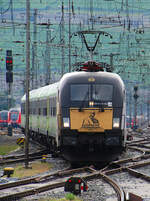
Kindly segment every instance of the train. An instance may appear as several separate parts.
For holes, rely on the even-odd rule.
[[[14,128],[20,128],[21,124],[21,108],[11,108],[8,110],[4,110],[0,111],[0,127],[1,129],[6,128],[11,125],[13,129]]]
[[[0,111],[0,128],[2,129],[8,127],[8,110],[4,110]]]
[[[20,128],[21,124],[21,108],[10,108],[9,112],[8,113],[8,120],[9,124],[13,127],[11,128]]]
[[[29,134],[33,139],[46,144],[52,153],[58,152],[64,158],[73,164],[82,163],[96,163],[109,162],[116,159],[119,155],[125,151],[126,147],[126,94],[124,82],[119,75],[108,71],[102,67],[100,63],[93,61],[88,61],[84,63],[75,71],[64,74],[58,82],[36,89],[30,91],[29,96],[29,103],[30,107],[29,118]],[[22,119],[21,126],[23,131],[25,131],[25,126],[26,122],[25,113],[26,95],[24,95],[21,100],[21,111]]]

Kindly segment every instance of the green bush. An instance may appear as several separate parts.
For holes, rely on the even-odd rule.
[[[75,196],[71,193],[67,193],[69,194],[66,194],[65,198],[69,200],[69,201],[74,200],[75,200]]]

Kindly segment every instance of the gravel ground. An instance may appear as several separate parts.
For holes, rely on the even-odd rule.
[[[84,192],[83,191],[80,195],[76,195],[83,201],[117,201],[117,199],[115,191],[106,183],[100,179],[96,180],[90,181],[86,184],[88,184],[88,191]],[[20,200],[23,201],[29,201],[27,200],[36,201],[40,199],[40,198],[44,198],[48,200],[48,199],[53,198],[58,199],[66,197],[64,196],[69,192],[64,192],[64,187],[53,190],[38,194],[33,196],[29,196],[23,199]]]
[[[114,174],[110,176],[111,178],[119,184],[120,184],[122,188],[123,188],[125,192],[130,192],[142,197],[143,199],[143,201],[148,200],[150,200],[150,190],[149,192],[150,183],[140,178],[137,178],[132,176],[125,172],[123,172],[119,174]]]
[[[21,134],[15,134],[12,136],[4,135],[0,135],[0,147],[1,145],[10,144],[16,144],[16,141],[18,138],[24,136]]]
[[[100,179],[95,179],[97,180],[88,181],[87,186],[88,184],[88,191],[84,192],[82,192],[80,196],[78,196],[81,200],[86,201],[117,201],[115,192],[112,187],[111,187]],[[35,201],[39,200],[41,198],[48,198],[46,199],[52,198],[56,198],[54,199],[60,198],[64,198],[65,196],[68,192],[66,192],[64,191],[64,187],[53,190],[52,190],[42,193],[37,194],[33,196],[29,196],[25,198],[19,199],[22,201],[29,201],[27,200]],[[47,161],[53,164],[53,168],[49,171],[53,172],[59,170],[66,169],[64,168],[68,167],[68,163],[62,159],[58,158],[48,158]],[[4,135],[6,136],[1,136],[0,134],[0,145],[6,143],[12,143],[12,142],[16,143],[16,140],[20,137],[22,137],[22,135],[17,135],[19,134],[11,136]],[[21,148],[17,153],[22,153],[22,152]],[[47,173],[42,173],[45,174]]]
[[[82,192],[78,197],[83,201],[117,201],[116,194],[112,187],[105,182],[100,179],[96,179],[87,182],[88,188],[87,192]],[[48,199],[53,198],[57,199],[62,198],[66,197],[64,196],[69,192],[64,192],[64,187],[37,194],[33,196],[29,196],[19,200],[22,201],[26,201],[30,200],[33,201],[37,201],[42,198]],[[112,177],[113,179],[118,181],[121,185],[124,185],[124,189],[128,191],[131,186],[136,182],[134,178],[129,178],[123,173],[119,175],[121,176],[113,175]],[[64,160],[57,158],[51,158],[47,159],[51,163],[53,163],[53,169],[50,170],[51,172],[64,169],[68,165]],[[131,191],[135,189],[137,189],[137,193],[136,191],[133,193],[138,194],[139,191],[140,193],[140,188],[142,192],[144,187],[146,190],[145,194],[143,194],[144,198],[145,198],[144,201],[150,200],[148,197],[150,195],[146,194],[149,188],[149,184],[142,181],[142,180],[138,183],[142,184],[140,185],[137,184],[137,188],[134,184],[134,189],[131,188]],[[21,135],[13,135],[12,137],[8,136],[0,136],[0,144],[6,142],[6,143],[11,142],[16,140]],[[122,158],[124,158],[134,156],[138,154],[138,153],[128,150],[126,154],[124,154]]]

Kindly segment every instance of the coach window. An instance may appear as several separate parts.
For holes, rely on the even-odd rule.
[[[39,105],[37,100],[35,103],[36,111],[36,115],[40,114],[39,113],[38,105],[39,107]]]
[[[50,99],[50,115],[52,116],[56,116],[56,99],[57,98],[53,97],[51,98]]]
[[[52,98],[50,98],[49,105],[50,115],[51,117],[53,113],[52,112]]]
[[[47,108],[43,108],[43,116],[47,116]]]
[[[53,100],[53,116],[56,116],[56,97],[54,97]]]

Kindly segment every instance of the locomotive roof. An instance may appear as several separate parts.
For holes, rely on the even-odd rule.
[[[35,89],[31,91],[30,91],[29,95],[30,101],[41,100],[45,98],[46,97],[54,96],[57,92],[57,90],[59,82],[52,84],[36,89]],[[21,100],[21,102],[25,102],[26,98],[26,95],[24,95]]]
[[[60,87],[62,84],[63,83],[75,83],[73,82],[77,83],[77,79],[79,83],[83,83],[87,82],[89,78],[95,78],[95,83],[102,83],[119,84],[123,86],[124,85],[122,80],[119,75],[115,73],[105,72],[71,72],[73,73],[69,73],[65,74],[61,80],[61,82]]]
[[[79,83],[83,83],[87,82],[88,78],[95,78],[95,83],[103,83],[120,85],[122,87],[124,86],[123,82],[119,75],[118,75],[114,73],[104,72],[84,72],[80,71],[82,72],[76,72],[66,73],[59,82],[55,83],[30,91],[30,101],[31,101],[41,100],[47,97],[51,97],[57,94],[58,87],[60,84],[60,89],[64,84],[71,83],[77,83],[77,80]],[[21,100],[21,102],[25,102],[26,98],[26,95],[24,95]]]
[[[11,108],[10,107],[9,112],[16,110],[17,111],[21,111],[21,108],[19,107],[15,107],[17,108]]]

